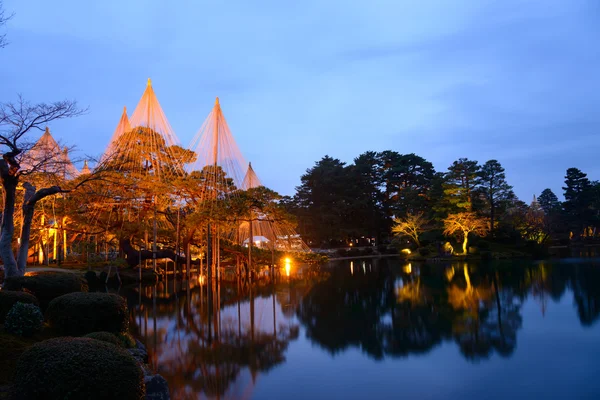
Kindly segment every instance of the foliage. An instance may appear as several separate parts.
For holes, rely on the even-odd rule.
[[[99,331],[105,331],[117,334],[121,332],[127,332],[129,324],[129,316],[125,299],[118,295],[105,293],[72,293],[56,298],[50,303],[46,312],[47,323],[58,332],[64,335],[78,336]]]
[[[571,229],[578,233],[582,233],[587,226],[595,222],[592,203],[595,191],[586,174],[576,168],[570,168],[566,171],[564,191],[565,202],[563,203],[564,211],[570,219],[570,225]]]
[[[0,290],[0,323],[4,323],[5,318],[8,313],[17,302],[31,304],[39,305],[37,298],[33,295],[26,292],[20,291]]]
[[[488,232],[488,226],[484,219],[478,216],[473,212],[461,212],[463,213],[451,214],[444,220],[445,229],[443,234],[447,235],[451,235],[458,233],[462,235],[463,239],[462,250],[463,248],[463,254],[467,254],[468,244],[468,235],[471,233],[483,236]]]
[[[44,318],[39,307],[36,304],[16,302],[6,316],[4,324],[4,328],[6,332],[25,337],[30,336],[35,333],[40,331],[42,329]]]
[[[481,168],[479,172],[479,184],[478,189],[485,199],[485,209],[487,210],[490,220],[489,226],[492,231],[495,229],[497,210],[499,207],[506,206],[508,202],[513,195],[512,188],[506,181],[504,169],[497,160],[488,160]]]
[[[34,345],[22,354],[17,363],[15,371],[15,380],[12,390],[13,398],[17,400],[31,400],[35,399],[60,400],[68,398],[69,400],[82,399],[90,400],[99,399],[108,399],[139,400],[145,396],[143,373],[134,358],[125,350],[111,344],[88,338],[74,338],[64,337],[47,340]]]
[[[27,290],[36,296],[40,303],[42,309],[53,299],[68,293],[85,291],[88,288],[76,274],[68,273],[38,273],[33,275],[18,277],[10,277],[5,280],[4,289],[9,290]]]
[[[115,344],[113,345],[124,347],[119,339],[112,333],[104,331],[100,331],[98,332],[94,332],[84,335],[84,337],[102,341],[105,342]]]
[[[384,189],[385,206],[388,213],[400,216],[404,216],[410,213],[415,214],[428,211],[432,205],[431,191],[434,184],[435,176],[435,171],[432,164],[428,161],[421,157],[412,153],[403,155],[393,151],[386,151],[379,153],[381,166],[381,176]]]
[[[0,384],[4,385],[12,382],[14,378],[14,370],[18,359],[22,353],[34,344],[40,341],[53,337],[52,332],[48,329],[44,329],[39,333],[34,334],[33,336],[27,337],[18,336],[5,332],[4,329],[0,329],[0,360],[3,360],[0,364]]]
[[[561,204],[556,195],[552,191],[551,189],[547,188],[542,191],[542,193],[538,196],[537,200],[540,206],[546,215],[551,215],[560,212],[561,208]]]
[[[479,177],[480,167],[477,162],[466,158],[460,158],[449,167],[445,178],[444,189],[444,196],[447,202],[449,212],[458,212],[465,211],[469,212],[473,210],[473,193],[479,182]]]
[[[403,236],[408,236],[414,241],[417,246],[420,246],[419,236],[425,229],[426,224],[429,222],[424,216],[424,212],[420,212],[416,214],[409,213],[403,218],[398,218],[394,219],[395,224],[391,231],[396,235]]]
[[[332,239],[344,239],[351,229],[349,205],[355,195],[350,182],[345,165],[340,160],[325,156],[301,177],[301,184],[297,189],[295,200],[298,205],[300,225],[298,230],[318,245]]]

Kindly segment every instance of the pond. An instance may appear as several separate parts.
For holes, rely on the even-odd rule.
[[[169,281],[126,292],[136,333],[148,347],[152,367],[167,379],[173,399],[326,399],[331,398],[370,399],[517,399],[521,398],[600,399],[600,323],[600,261],[576,260],[557,262],[508,262],[496,263],[410,264],[393,259],[368,259],[337,262],[299,277],[285,278],[273,285],[265,283],[238,289],[238,285],[223,285],[211,292],[211,305],[209,309],[208,288],[195,279],[190,289],[184,281]]]

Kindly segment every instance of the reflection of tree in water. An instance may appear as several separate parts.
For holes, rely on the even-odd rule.
[[[448,288],[448,302],[455,312],[452,318],[452,327],[453,335],[463,355],[468,359],[477,360],[489,357],[495,351],[504,356],[509,356],[513,352],[516,345],[516,332],[521,327],[522,319],[520,315],[521,304],[515,297],[510,287],[500,288],[497,275],[492,272],[492,277],[483,275],[477,284],[471,282],[471,275],[466,263],[463,267],[464,284],[452,283]]]
[[[577,305],[578,315],[582,325],[587,326],[591,326],[597,321],[600,314],[600,272],[597,266],[591,265],[578,265],[573,270],[571,279],[571,283],[576,305]]]
[[[549,307],[547,299],[559,300],[568,287],[572,288],[580,320],[584,326],[595,322],[600,314],[600,271],[591,266],[551,264],[489,264],[468,268],[464,265],[413,266],[405,269],[383,260],[366,270],[350,265],[333,269],[330,278],[315,285],[303,298],[298,308],[297,314],[311,340],[333,354],[356,346],[375,359],[426,352],[445,340],[455,341],[466,358],[474,361],[489,358],[494,352],[504,356],[512,355],[517,345],[517,332],[522,326],[521,308],[523,303],[529,296],[540,305],[542,313]]]
[[[299,318],[306,328],[306,333],[308,337],[332,353],[340,352],[350,346],[356,346],[376,358],[380,358],[384,356],[383,332],[382,322],[386,313],[389,317],[390,306],[395,302],[394,286],[386,263],[382,263],[372,268],[372,272],[365,272],[369,269],[356,268],[351,271],[336,268],[331,273],[330,278],[315,285],[303,298],[297,312]]]
[[[196,398],[201,394],[217,398],[249,398],[257,375],[271,369],[285,361],[284,354],[290,341],[298,338],[298,326],[285,321],[278,321],[273,287],[254,287],[252,291],[240,296],[236,290],[222,286],[219,292],[212,290],[212,307],[209,308],[207,289],[173,290],[169,298],[142,297],[142,307],[132,306],[133,318],[136,322],[138,332],[145,340],[153,363],[169,383],[172,397],[179,399]],[[277,293],[292,289],[288,286],[277,285]],[[156,316],[156,328],[152,315]],[[131,304],[135,295],[129,298]]]

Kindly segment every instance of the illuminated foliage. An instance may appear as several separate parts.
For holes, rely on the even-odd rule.
[[[488,231],[487,222],[482,218],[478,216],[473,212],[461,212],[463,213],[451,214],[444,220],[444,235],[452,235],[457,233],[462,236],[462,246],[463,254],[467,254],[468,244],[468,236],[472,233],[483,237]]]
[[[424,213],[421,212],[416,214],[407,214],[406,217],[394,219],[395,224],[392,229],[392,231],[395,235],[402,236],[408,236],[414,241],[417,246],[420,246],[419,236],[425,229],[426,224],[429,222],[424,216]]]

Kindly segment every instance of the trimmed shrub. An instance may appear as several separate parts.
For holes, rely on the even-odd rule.
[[[86,291],[87,287],[78,275],[70,273],[38,273],[40,274],[18,277],[10,277],[5,280],[4,289],[9,290],[27,290],[36,296],[42,309],[53,299],[68,293]]]
[[[109,332],[101,331],[99,332],[93,332],[88,334],[83,337],[85,337],[110,343],[120,347],[124,347],[119,339],[113,334]]]
[[[89,286],[93,286],[97,284],[98,282],[98,277],[95,271],[88,271],[84,274],[84,278],[87,282]]]
[[[28,337],[37,332],[41,331],[43,326],[44,318],[40,309],[37,305],[28,303],[16,302],[7,315],[4,324],[4,328],[6,332],[20,336]]]
[[[15,303],[19,302],[24,303],[39,305],[37,298],[33,295],[29,293],[21,291],[0,290],[0,323],[4,323],[6,316]]]
[[[50,326],[62,335],[69,336],[79,336],[94,332],[103,331],[113,333],[128,332],[129,316],[125,299],[115,294],[103,293],[85,293],[81,292],[67,294],[53,300],[46,311],[46,318]]]
[[[87,400],[106,399],[139,400],[145,397],[145,389],[142,370],[132,356],[125,350],[111,344],[88,338],[74,338],[64,337],[47,340],[36,344],[22,354],[17,363],[15,370],[15,379],[12,389],[12,395],[15,400],[43,399],[50,400],[66,399],[73,400],[83,399]]]

